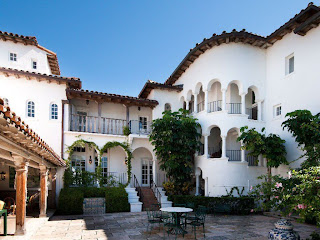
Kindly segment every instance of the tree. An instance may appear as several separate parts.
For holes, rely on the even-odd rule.
[[[155,152],[160,163],[160,169],[165,171],[171,183],[175,187],[174,194],[181,194],[186,193],[183,188],[186,188],[186,184],[190,184],[191,180],[191,174],[193,170],[194,153],[200,149],[200,139],[201,135],[198,131],[200,125],[196,120],[196,119],[189,115],[187,110],[181,109],[177,112],[165,111],[162,118],[154,120],[152,124],[152,131],[150,136],[150,140],[155,149]]]
[[[318,166],[320,157],[320,113],[314,115],[308,110],[297,110],[286,114],[287,120],[282,123],[283,129],[287,128],[287,129],[293,136],[298,144],[301,148],[304,153],[300,158],[306,157],[306,160],[300,165],[304,168],[312,166]]]
[[[257,132],[254,128],[248,130],[247,126],[240,128],[241,135],[236,139],[243,142],[243,146],[242,149],[247,150],[251,153],[248,154],[257,158],[261,154],[267,161],[268,177],[268,181],[272,180],[271,179],[271,168],[276,168],[283,164],[288,164],[286,157],[286,150],[284,145],[285,141],[275,134],[270,134],[267,136],[263,133],[265,129],[263,128],[261,133]]]

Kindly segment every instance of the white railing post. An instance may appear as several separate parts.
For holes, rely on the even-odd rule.
[[[245,111],[245,98],[246,94],[244,93],[242,93],[241,96],[241,114],[244,114],[242,115],[246,114]]]

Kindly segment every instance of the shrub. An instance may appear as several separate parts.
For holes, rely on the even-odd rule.
[[[57,212],[59,214],[69,215],[78,214],[82,214],[83,212],[83,205],[84,195],[81,189],[75,188],[66,188],[61,190],[59,197],[58,207]]]
[[[249,214],[254,207],[254,198],[250,197],[208,197],[200,196],[180,195],[176,195],[168,197],[175,204],[193,203],[196,209],[200,204],[209,208],[209,212],[214,213],[212,212],[218,213],[241,214]]]
[[[130,210],[130,205],[128,201],[128,195],[124,188],[125,187],[115,187],[111,188],[106,188],[105,191],[106,207],[106,211],[107,213],[118,212],[129,212]]]
[[[105,197],[105,190],[106,190],[105,188],[89,187],[83,187],[85,188],[80,188],[84,195],[84,198],[92,198]]]

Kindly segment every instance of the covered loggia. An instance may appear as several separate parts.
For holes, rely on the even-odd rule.
[[[208,86],[208,112],[213,112],[222,111],[222,97],[221,84],[219,80],[217,79],[215,79],[210,82]]]
[[[226,141],[226,156],[227,156],[229,161],[241,161],[241,144],[237,139],[239,135],[239,129],[237,128],[232,128],[228,131]]]
[[[210,135],[208,137],[208,154],[209,158],[221,158],[222,156],[222,142],[221,131],[219,127],[217,126],[213,126],[210,131]]]
[[[241,104],[242,106],[242,100],[240,94],[240,86],[239,88],[240,82],[238,81],[232,81],[228,86],[226,94],[226,108],[229,114],[240,114],[242,113],[242,109]]]
[[[248,92],[245,97],[245,102],[246,114],[247,114],[249,119],[256,120],[262,120],[262,102],[260,98],[259,92],[257,87],[253,86],[252,86],[248,88]]]

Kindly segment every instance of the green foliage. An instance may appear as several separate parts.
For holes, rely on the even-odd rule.
[[[302,163],[302,167],[318,166],[320,157],[320,113],[313,115],[310,111],[306,110],[297,110],[286,114],[287,120],[282,123],[283,128],[287,128],[288,130],[293,136],[298,144],[305,153],[299,158],[306,157],[306,162]]]
[[[169,197],[169,200],[176,204],[180,204],[193,203],[196,209],[200,205],[205,206],[209,208],[209,212],[218,213],[241,214],[249,214],[254,208],[254,198],[246,196],[244,197],[207,197],[201,196],[181,195],[174,195]]]
[[[124,188],[125,187],[116,187],[112,188],[106,188],[105,194],[106,204],[106,211],[107,213],[118,212],[129,212],[130,210],[130,205],[128,201],[128,195]]]
[[[297,170],[293,170],[290,178],[283,178],[279,176],[273,176],[271,182],[264,182],[254,187],[251,195],[255,197],[258,201],[262,203],[260,207],[255,210],[280,210],[284,216],[289,216],[292,214],[299,214],[301,221],[314,220],[320,226],[320,203],[319,199],[320,195],[320,167],[311,167],[307,169]],[[265,175],[260,178],[266,177]]]
[[[179,192],[183,195],[188,195],[189,193],[193,188],[193,186],[191,182],[184,182],[182,186],[183,187],[175,185],[174,182],[169,181],[165,183],[164,182],[163,186],[166,191],[167,194],[169,195],[173,195],[177,192]]]
[[[70,215],[83,214],[83,204],[84,198],[88,198],[101,197],[105,198],[106,202],[106,213],[113,212],[126,212],[130,211],[130,205],[128,202],[128,195],[125,190],[123,186],[121,187],[104,188],[90,187],[82,187],[70,188],[62,189],[60,193],[57,214],[64,215]]]
[[[311,239],[307,238],[306,240],[320,240],[320,234],[315,232],[314,232],[310,234]]]
[[[81,139],[77,139],[72,145],[67,148],[68,158],[66,162],[67,168],[64,173],[63,179],[64,181],[64,188],[74,185],[81,186],[94,186],[98,184],[102,186],[105,185],[112,187],[118,184],[115,180],[113,176],[104,177],[102,173],[101,162],[101,158],[103,153],[107,152],[108,149],[113,148],[119,146],[123,148],[126,153],[127,157],[125,160],[125,164],[127,165],[127,170],[128,180],[127,184],[129,184],[131,180],[132,164],[131,165],[132,154],[129,143],[125,142],[123,143],[115,141],[111,142],[107,142],[101,149],[93,142],[88,141]],[[70,165],[73,152],[76,147],[84,147],[89,145],[89,149],[93,147],[98,154],[99,165],[98,166],[95,173],[84,171],[79,171],[73,172]]]
[[[125,136],[129,136],[131,133],[129,126],[124,126],[123,129],[123,133]]]
[[[231,197],[233,196],[233,192],[236,191],[239,197],[242,197],[243,195],[243,193],[245,189],[243,186],[240,192],[240,190],[239,187],[235,186],[231,188],[229,192],[228,191],[226,188],[227,195],[225,196]]]
[[[267,136],[263,133],[265,129],[263,128],[261,133],[257,132],[254,128],[248,130],[247,126],[240,128],[241,135],[240,135],[237,140],[242,141],[244,145],[242,149],[250,151],[249,155],[256,157],[261,155],[267,159],[267,167],[273,168],[272,167],[276,168],[283,164],[288,164],[286,157],[286,150],[284,145],[285,141],[275,134],[270,134]]]
[[[57,213],[63,215],[71,215],[82,214],[83,212],[83,205],[84,195],[81,189],[75,188],[69,188],[65,189],[62,189],[60,192]]]
[[[193,171],[193,160],[195,152],[200,149],[200,141],[201,134],[197,131],[201,127],[197,120],[188,114],[188,111],[181,109],[177,112],[165,111],[162,118],[154,120],[152,124],[152,131],[150,135],[150,139],[160,163],[160,168],[165,171],[170,181],[174,183],[176,194],[182,194],[182,187],[185,182],[191,182],[191,174]]]

